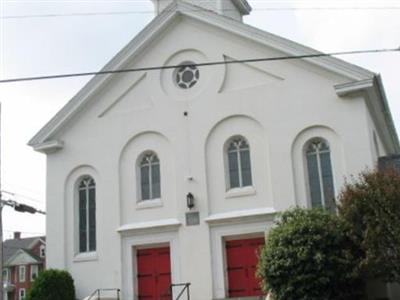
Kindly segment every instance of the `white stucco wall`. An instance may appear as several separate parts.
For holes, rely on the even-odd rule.
[[[190,90],[180,90],[173,82],[173,70],[118,74],[93,96],[92,101],[56,136],[66,144],[62,150],[47,156],[47,227],[48,267],[67,268],[74,277],[79,298],[86,296],[96,289],[115,287],[122,288],[123,299],[131,299],[135,296],[134,249],[139,245],[170,244],[173,264],[172,282],[191,282],[192,300],[223,298],[226,294],[226,285],[224,280],[222,243],[224,238],[252,234],[258,235],[271,226],[273,217],[251,216],[258,211],[280,211],[296,205],[308,206],[303,154],[303,144],[313,137],[324,137],[331,146],[335,188],[338,193],[345,177],[357,173],[375,162],[371,141],[372,124],[363,98],[340,99],[333,88],[335,84],[347,82],[347,78],[333,74],[301,61],[276,61],[244,65],[234,64],[200,68],[200,81]],[[191,61],[196,62],[276,56],[278,52],[196,21],[183,18],[174,23],[144,52],[139,55],[127,68],[172,64]],[[90,175],[96,180],[97,196],[97,252],[89,255],[78,255],[76,232],[76,196],[74,188],[78,179],[84,175]],[[223,150],[225,142],[234,135],[244,136],[249,141],[254,187],[240,191],[227,192]],[[146,150],[156,151],[161,161],[161,200],[146,208],[138,202],[136,160]],[[200,226],[185,226],[186,196],[188,192],[193,193],[200,216]],[[248,212],[246,217],[235,217],[223,222],[206,222],[205,218],[236,212]],[[177,220],[175,225],[151,226],[145,222],[161,222],[165,220]],[[122,226],[126,227],[120,232],[116,231]]]

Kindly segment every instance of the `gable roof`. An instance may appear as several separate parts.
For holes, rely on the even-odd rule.
[[[161,34],[166,27],[180,17],[185,16],[251,40],[279,51],[287,55],[299,55],[320,54],[321,52],[243,23],[182,1],[176,0],[150,23],[108,63],[103,67],[102,71],[122,69],[155,39]],[[28,143],[34,150],[46,153],[54,152],[63,147],[62,141],[52,139],[74,116],[78,114],[91,99],[95,92],[112,79],[113,73],[105,75],[96,75],[50,120]],[[302,60],[346,77],[352,82],[356,82],[376,78],[373,82],[379,82],[375,89],[380,89],[381,83],[377,74],[355,65],[330,56],[317,58],[306,58]],[[385,116],[384,126],[390,131],[390,141],[386,141],[386,145],[390,144],[394,152],[400,152],[400,148],[390,112],[388,110],[384,112]],[[384,107],[387,107],[386,99],[379,99]]]
[[[45,242],[45,238],[46,237],[43,236],[39,237],[33,237],[29,238],[13,239],[5,240],[3,244],[3,262],[6,262],[13,256],[21,249],[28,251],[38,242],[41,240],[44,244]]]
[[[4,266],[8,267],[20,265],[33,264],[41,264],[43,261],[43,259],[36,255],[31,252],[31,251],[24,249],[21,248],[16,251],[9,259],[5,261]]]

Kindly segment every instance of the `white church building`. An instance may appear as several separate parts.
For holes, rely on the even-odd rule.
[[[278,212],[296,206],[310,207],[322,206],[335,211],[335,199],[346,177],[376,165],[378,157],[400,153],[400,147],[379,75],[341,60],[330,57],[220,64],[206,66],[197,64],[248,59],[313,54],[317,51],[245,24],[241,18],[252,10],[246,0],[221,0],[205,1],[183,0],[153,0],[157,17],[109,62],[102,70],[141,69],[135,72],[97,75],[28,142],[35,150],[47,154],[47,267],[68,270],[74,278],[78,298],[82,299],[100,288],[120,288],[122,300],[161,300],[176,299],[183,287],[175,287],[171,296],[170,284],[190,283],[191,300],[204,300],[246,297],[257,300],[262,293],[254,275],[257,259],[256,253]],[[174,68],[145,69],[153,66],[178,66]]]

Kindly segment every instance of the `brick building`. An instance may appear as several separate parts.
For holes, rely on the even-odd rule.
[[[20,232],[14,232],[14,238],[5,241],[3,247],[3,268],[4,296],[4,300],[21,300],[25,299],[27,292],[31,287],[33,282],[37,276],[39,272],[45,268],[45,261],[46,245],[45,236],[25,238],[21,238]]]

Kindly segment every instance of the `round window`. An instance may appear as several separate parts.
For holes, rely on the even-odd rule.
[[[175,74],[175,81],[178,86],[183,89],[188,89],[194,86],[198,81],[200,77],[199,69],[196,67],[194,63],[190,62],[188,62],[177,68]]]

